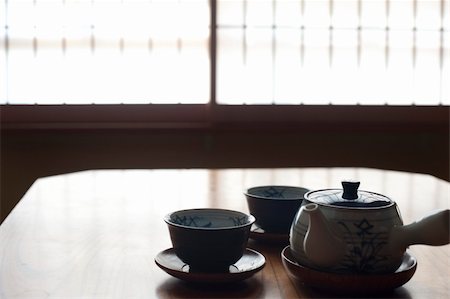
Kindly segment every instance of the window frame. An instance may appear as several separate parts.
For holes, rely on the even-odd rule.
[[[328,130],[381,131],[385,130],[420,131],[435,130],[449,132],[449,106],[373,106],[351,105],[346,106],[328,105],[218,105],[212,104],[157,104],[133,105],[129,104],[109,105],[4,105],[0,107],[1,130],[28,129],[49,130],[58,129],[143,129],[166,130],[205,130],[226,129],[233,130],[266,129],[296,130],[300,129],[309,131]]]

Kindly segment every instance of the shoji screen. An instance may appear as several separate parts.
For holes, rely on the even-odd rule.
[[[450,0],[258,0],[218,0],[218,21],[217,102],[224,104],[354,104],[428,105],[450,104]]]
[[[210,77],[209,42],[210,13],[208,0],[1,0],[1,22],[0,103],[46,104],[125,103],[205,103],[209,101]]]
[[[220,104],[352,104],[430,105],[450,105],[450,0],[1,0],[0,51],[0,103],[207,103],[210,99],[210,82],[215,82],[216,102]],[[209,56],[211,7],[217,8],[217,25],[212,28],[217,34],[217,55]],[[215,80],[211,80],[211,70],[216,70]]]

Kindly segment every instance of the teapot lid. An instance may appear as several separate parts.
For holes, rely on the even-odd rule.
[[[356,181],[342,181],[343,189],[327,189],[308,192],[305,197],[308,201],[319,204],[336,207],[359,208],[377,208],[390,206],[395,203],[389,198],[380,194],[368,191],[358,190],[360,182]]]

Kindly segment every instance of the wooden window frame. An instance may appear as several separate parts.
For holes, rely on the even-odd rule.
[[[347,106],[325,105],[221,105],[211,104],[187,104],[173,105],[169,104],[133,105],[126,104],[112,105],[4,105],[0,106],[0,126],[1,130],[20,129],[175,129],[179,130],[190,129],[223,129],[227,128],[232,130],[266,128],[274,128],[290,130],[303,128],[307,130],[332,130],[336,129],[363,130],[367,129],[386,130],[430,130],[449,131],[449,106],[373,106],[351,105]]]

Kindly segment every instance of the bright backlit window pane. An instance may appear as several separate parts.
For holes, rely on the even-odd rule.
[[[37,104],[186,103],[251,104],[424,105],[450,104],[450,21],[450,0],[12,0],[1,0],[0,33],[0,104]],[[217,38],[216,53],[210,54],[210,30],[215,30]],[[217,25],[211,29],[211,10],[216,7]],[[216,93],[211,94],[211,83]]]
[[[83,1],[39,0],[19,0],[15,1],[2,1],[2,9],[7,17],[1,33],[1,77],[3,89],[0,95],[2,103],[38,104],[135,103],[208,103],[210,95],[210,80],[209,37],[210,15],[208,0],[87,0]]]
[[[389,0],[385,1],[371,0],[262,0],[258,1],[240,0],[218,0],[218,18],[217,103],[223,104],[301,104],[426,105],[449,105],[449,30],[448,17],[450,4],[447,0]]]

